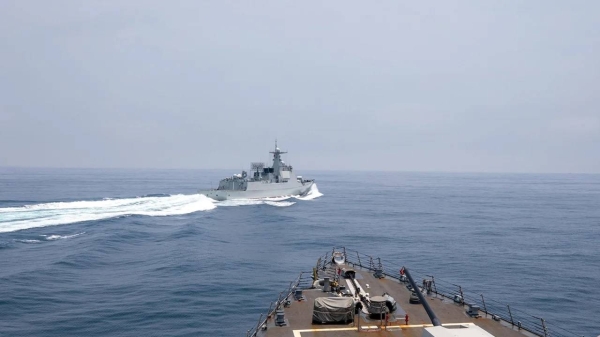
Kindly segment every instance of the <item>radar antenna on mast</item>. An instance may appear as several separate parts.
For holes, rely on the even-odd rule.
[[[265,167],[265,164],[261,162],[252,162],[251,165],[251,170],[260,171]]]
[[[288,152],[282,151],[278,148],[277,142],[277,138],[275,141],[275,150],[268,153],[277,154],[284,154]]]

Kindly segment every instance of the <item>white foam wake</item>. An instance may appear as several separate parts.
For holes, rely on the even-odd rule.
[[[162,216],[179,215],[212,209],[216,207],[212,200],[203,195],[196,194],[192,195],[176,195],[161,197],[146,197],[89,201],[60,202],[30,205],[19,207],[0,208],[0,232],[10,232],[24,229],[74,223],[83,221],[98,220],[130,215]]]
[[[323,196],[323,194],[319,191],[316,183],[314,183],[311,187],[311,189],[303,196],[299,196],[295,197],[296,199],[301,200],[312,200],[319,197]]]
[[[0,208],[0,232],[11,232],[26,229],[113,218],[122,216],[135,215],[158,216],[181,215],[201,211],[211,210],[217,207],[256,205],[263,204],[276,207],[288,207],[294,205],[295,201],[285,201],[291,198],[299,200],[311,200],[324,195],[318,191],[317,184],[313,184],[307,194],[300,196],[287,196],[257,199],[247,199],[216,201],[200,194],[188,195],[154,196],[118,199],[106,198],[102,200],[90,201],[57,202],[4,208]],[[66,236],[50,235],[45,240],[55,240],[73,236]],[[41,240],[23,240],[32,243]]]

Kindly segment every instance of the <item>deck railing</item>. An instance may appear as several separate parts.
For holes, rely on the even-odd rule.
[[[297,278],[289,284],[287,289],[279,293],[277,301],[271,303],[266,315],[262,314],[260,316],[258,322],[252,329],[248,330],[246,336],[249,337],[255,337],[262,328],[265,327],[267,322],[269,318],[273,317],[273,316],[279,308],[285,307],[286,302],[294,293],[296,289],[307,289],[311,288],[313,283],[312,278],[312,273],[306,272],[301,272]]]

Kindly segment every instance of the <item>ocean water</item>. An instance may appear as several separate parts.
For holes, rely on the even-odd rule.
[[[467,291],[485,295],[486,299],[544,319],[579,336],[598,336],[600,329],[600,175],[556,174],[485,174],[357,172],[301,172],[305,177],[317,179],[317,188],[311,198],[300,198],[214,202],[194,193],[199,189],[215,186],[219,179],[235,172],[219,170],[121,170],[1,168],[0,173],[0,336],[243,336],[300,271],[310,271],[317,258],[336,246],[343,246],[427,273],[450,284],[459,284]]]

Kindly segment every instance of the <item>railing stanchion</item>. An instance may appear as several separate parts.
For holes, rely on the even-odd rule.
[[[382,308],[383,302],[380,302],[379,305],[379,309],[380,315],[379,313],[380,319],[380,328],[383,324],[383,314],[381,314],[382,312]]]
[[[358,317],[357,322],[357,331],[359,332],[361,331],[360,322],[360,310],[356,316]]]
[[[544,336],[546,337],[548,336],[548,332],[545,324],[545,320],[542,318],[539,319],[541,320],[544,333]]]
[[[273,302],[270,302],[270,304],[269,308],[267,312],[267,318],[270,313],[272,308]]]
[[[255,331],[256,332],[258,332],[260,328],[261,323],[263,315],[262,313],[259,318],[257,327]]]
[[[482,303],[484,308],[484,312],[486,313],[486,318],[488,314],[484,298],[483,294],[480,294],[482,299]]]
[[[437,299],[438,291],[437,293],[437,288],[435,283],[435,279],[433,275],[427,275],[425,276],[431,277],[432,281],[433,289],[434,294],[435,292],[435,296]]]
[[[280,292],[280,295],[279,293],[278,299],[276,303],[275,310],[277,310],[280,304],[281,298],[281,294],[282,296],[283,292],[284,291]]]

